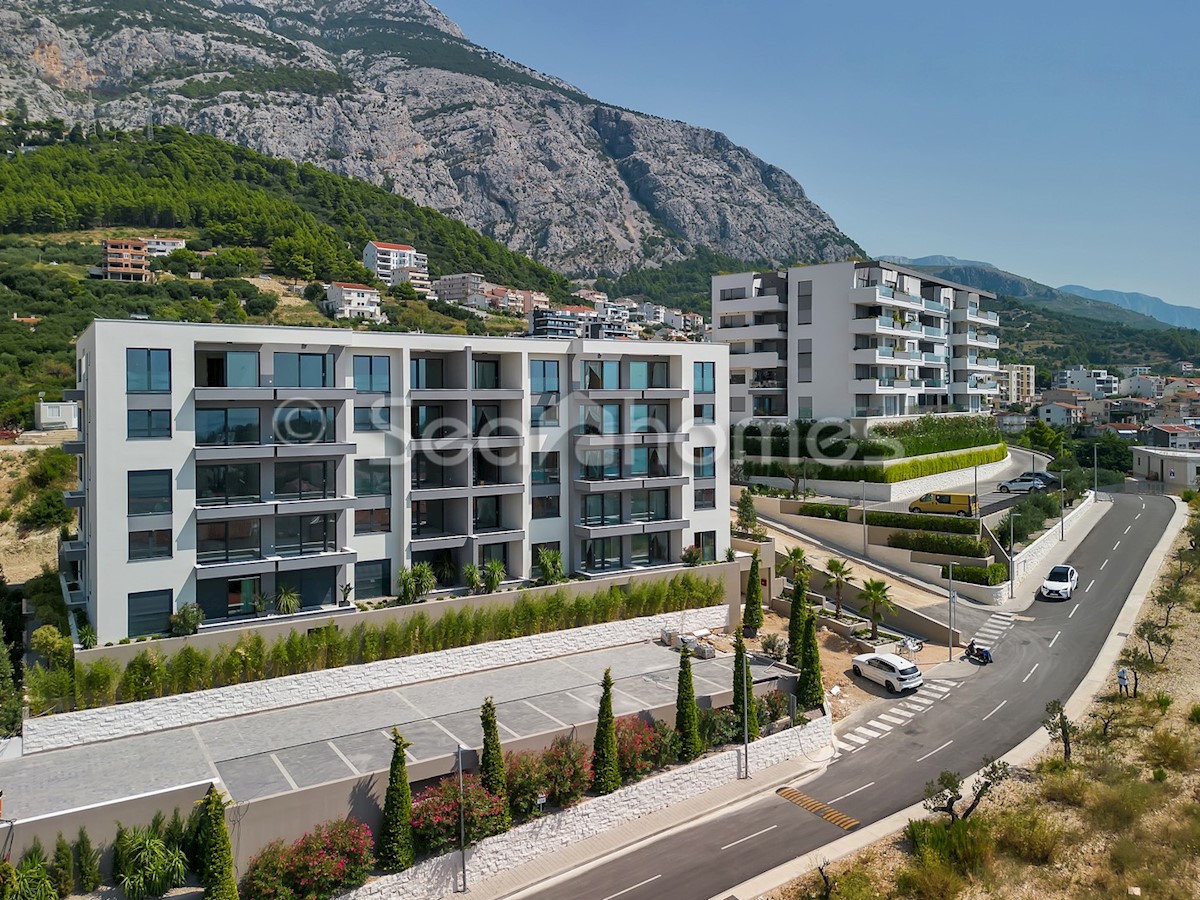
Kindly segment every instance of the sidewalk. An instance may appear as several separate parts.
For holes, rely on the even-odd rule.
[[[540,890],[556,880],[574,876],[596,864],[609,863],[616,857],[668,831],[691,825],[713,815],[726,813],[731,806],[755,799],[780,786],[820,775],[834,756],[834,749],[829,745],[811,759],[802,756],[756,771],[751,754],[750,779],[733,781],[660,811],[637,819],[479,882],[470,884],[470,896],[476,900],[497,900],[521,897],[532,888]]]

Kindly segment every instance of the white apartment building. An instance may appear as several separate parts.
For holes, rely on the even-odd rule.
[[[1006,403],[1017,403],[1028,404],[1036,393],[1035,380],[1035,365],[1007,364],[1001,366],[997,378],[999,386],[999,398]]]
[[[1081,365],[1066,368],[1054,374],[1053,387],[1060,389],[1076,389],[1086,391],[1095,399],[1117,395],[1120,386],[1117,378],[1104,369],[1090,369]]]
[[[441,276],[432,283],[432,288],[443,302],[463,304],[471,295],[484,294],[491,285],[479,273],[457,273]]]
[[[985,412],[998,394],[997,315],[980,307],[982,299],[995,299],[991,294],[884,262],[844,262],[773,271],[714,276],[712,280],[713,341],[730,345],[731,420],[739,425],[753,419],[874,418],[954,411]]]
[[[1038,418],[1044,423],[1053,427],[1073,427],[1084,423],[1085,417],[1085,410],[1083,406],[1061,402],[1049,402],[1041,405],[1037,410]]]
[[[62,545],[62,568],[69,604],[86,606],[101,643],[165,631],[168,616],[185,603],[199,603],[209,624],[253,616],[254,599],[288,587],[299,592],[303,615],[336,605],[346,584],[356,600],[393,595],[399,567],[428,562],[445,585],[461,584],[463,566],[499,560],[514,581],[536,577],[537,548],[557,548],[567,571],[589,576],[679,563],[685,548],[698,545],[705,559],[721,559],[729,546],[728,352],[710,344],[628,344],[600,341],[359,332],[337,329],[98,320],[77,341],[77,387],[67,398],[82,402],[80,439],[66,446],[80,457],[80,484],[66,499],[79,513],[79,537]]]
[[[375,321],[386,320],[381,311],[381,299],[379,291],[368,286],[354,283],[332,282],[326,290],[326,298],[317,304],[323,313],[337,319],[359,319]]]
[[[1144,373],[1134,374],[1121,380],[1117,390],[1121,396],[1157,399],[1163,397],[1166,379],[1161,376],[1156,376]]]
[[[146,255],[151,256],[166,256],[177,250],[186,249],[186,240],[179,238],[161,238],[156,235],[152,236],[140,238],[146,243]]]
[[[431,288],[428,272],[428,258],[426,254],[418,252],[410,245],[373,241],[369,241],[364,248],[362,258],[363,265],[390,287],[409,281],[419,294],[427,294]]]
[[[1152,366],[1141,365],[1143,366],[1130,366],[1127,373],[1129,377],[1133,377],[1141,375],[1150,375],[1152,370]]]

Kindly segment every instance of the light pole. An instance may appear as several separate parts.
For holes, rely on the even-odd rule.
[[[749,768],[748,749],[749,745],[748,730],[748,714],[749,706],[752,701],[750,680],[749,675],[750,668],[748,656],[743,653],[743,670],[742,674],[743,684],[743,778],[749,779]]]
[[[460,744],[457,749],[457,761],[459,793],[460,831],[461,875],[462,886],[461,891],[457,891],[465,894],[468,890],[466,868],[465,815],[465,803],[463,773],[463,753],[470,749]]]
[[[1060,540],[1065,540],[1065,484],[1060,482]]]
[[[863,553],[864,557],[868,556],[868,536],[867,513],[866,483],[864,479],[862,482],[862,513]]]
[[[974,468],[974,494],[972,498],[972,501],[976,508],[975,511],[976,518],[980,518],[980,511],[978,505],[978,464]]]
[[[1098,492],[1098,444],[1093,443],[1093,453],[1094,495],[1093,500],[1095,500],[1095,496]]]
[[[955,594],[954,590],[953,571],[955,563],[951,561],[948,566],[949,573],[948,586],[948,661],[952,662],[954,657],[953,634],[953,618]]]
[[[1014,543],[1015,527],[1012,507],[1010,507],[1008,518],[1010,525],[1010,541],[1008,550],[1009,558],[1009,579],[1010,595],[1009,599],[1013,599],[1015,595],[1015,548]]]

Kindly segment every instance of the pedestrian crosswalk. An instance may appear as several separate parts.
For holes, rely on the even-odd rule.
[[[917,691],[901,700],[893,707],[843,734],[834,736],[833,743],[840,753],[855,753],[872,740],[884,737],[896,730],[901,730],[918,715],[928,710],[938,701],[949,695],[950,691],[960,683],[945,679],[929,679]]]
[[[975,633],[972,639],[978,644],[987,647],[993,646],[1015,623],[1015,614],[1007,612],[996,612],[990,616]]]

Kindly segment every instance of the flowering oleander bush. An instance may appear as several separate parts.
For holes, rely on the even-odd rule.
[[[239,888],[241,900],[323,900],[364,883],[373,862],[371,851],[372,837],[368,827],[351,819],[344,819],[322,824],[287,848],[280,840],[270,844],[251,861]]]
[[[510,810],[514,820],[525,820],[539,815],[537,800],[540,793],[549,791],[549,783],[543,761],[543,755],[534,751],[511,752],[505,752],[505,763],[508,799]]]
[[[561,807],[567,807],[579,801],[591,785],[592,779],[591,748],[581,742],[560,735],[542,755],[542,766],[547,778],[550,802]]]
[[[780,690],[776,689],[768,692],[758,699],[760,705],[759,718],[761,722],[775,722],[789,716],[789,706],[788,695]]]
[[[616,720],[617,756],[622,783],[627,784],[639,780],[647,775],[654,767],[658,754],[659,736],[655,728],[637,716],[626,716]]]
[[[295,896],[288,883],[290,849],[281,841],[275,841],[268,845],[250,861],[248,868],[239,885],[239,894],[242,900],[292,900]]]
[[[458,777],[447,777],[415,798],[412,809],[412,826],[418,849],[431,855],[438,855],[457,847],[459,842],[460,812]],[[478,775],[463,776],[463,804],[467,842],[472,843],[505,831],[510,821],[505,801],[486,791]]]

